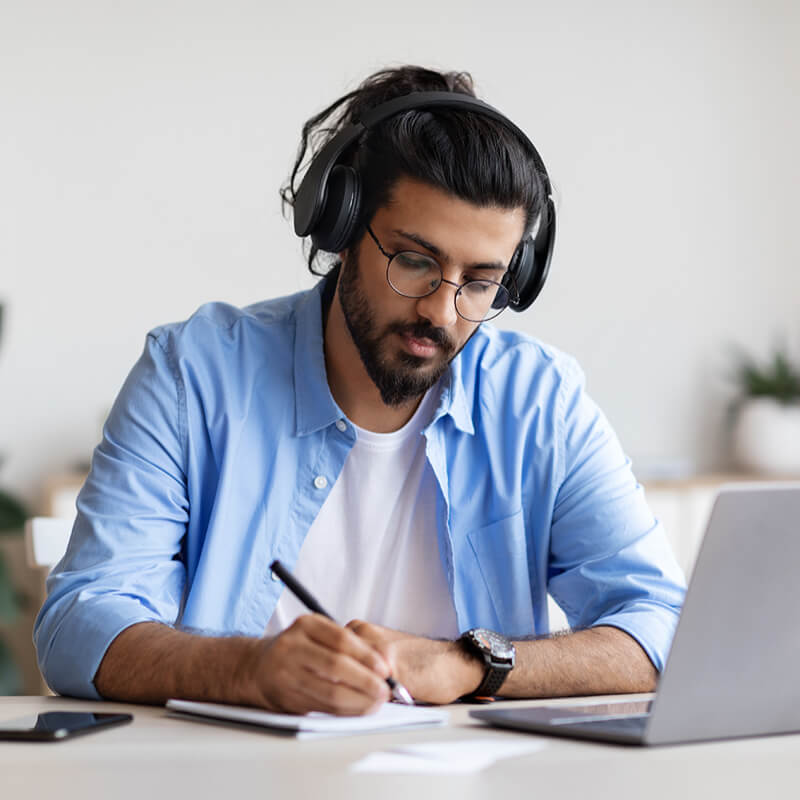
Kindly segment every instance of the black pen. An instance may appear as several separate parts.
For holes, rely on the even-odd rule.
[[[322,615],[335,622],[334,618],[322,608],[320,604],[306,588],[302,586],[294,576],[283,566],[279,560],[274,560],[270,566],[271,571],[278,576],[290,591],[311,611]],[[390,687],[393,698],[399,702],[408,705],[414,705],[414,701],[407,689],[389,675],[385,680]]]

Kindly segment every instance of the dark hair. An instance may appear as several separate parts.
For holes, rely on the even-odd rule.
[[[501,122],[476,112],[447,109],[411,110],[393,116],[367,130],[356,144],[338,160],[358,170],[362,186],[361,218],[355,236],[357,242],[377,210],[389,202],[392,189],[399,178],[408,177],[423,181],[480,207],[522,208],[526,210],[525,234],[531,231],[544,200],[544,187],[528,145]],[[304,124],[301,141],[291,174],[280,191],[284,213],[293,206],[299,184],[298,175],[308,154],[309,163],[324,145],[345,126],[358,121],[364,112],[396,97],[419,91],[449,91],[475,96],[472,78],[467,72],[439,72],[416,66],[383,69],[370,76],[356,89],[344,95]],[[323,275],[328,271],[319,269],[317,248],[310,243],[306,261],[312,274]]]

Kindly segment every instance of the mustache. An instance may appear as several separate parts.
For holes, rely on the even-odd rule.
[[[415,323],[393,323],[388,326],[387,331],[391,333],[396,333],[419,339],[428,339],[446,352],[450,352],[456,349],[453,342],[444,330],[433,326],[427,322],[419,321]]]

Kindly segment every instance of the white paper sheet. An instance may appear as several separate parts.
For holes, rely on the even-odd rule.
[[[469,774],[484,769],[501,759],[532,753],[544,748],[546,742],[533,738],[494,737],[490,738],[423,742],[372,753],[350,766],[353,772],[368,773]]]

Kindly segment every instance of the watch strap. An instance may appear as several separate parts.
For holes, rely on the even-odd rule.
[[[499,668],[495,666],[487,665],[487,669],[483,680],[479,686],[472,694],[472,696],[483,697],[491,697],[495,696],[505,680],[510,671],[510,667],[506,666]]]

